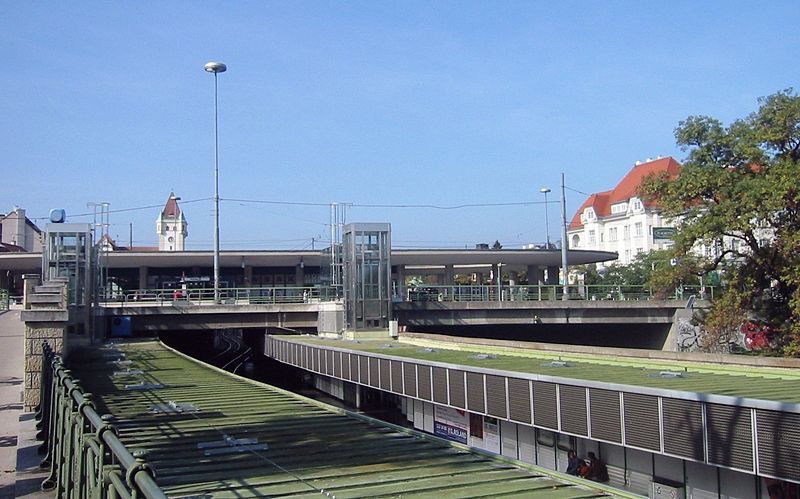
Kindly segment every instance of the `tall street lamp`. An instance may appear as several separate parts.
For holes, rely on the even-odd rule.
[[[219,175],[218,140],[218,108],[217,75],[227,70],[226,64],[218,62],[207,62],[204,67],[205,71],[214,74],[214,252],[213,256],[214,278],[214,303],[220,303],[220,292],[219,287],[220,277],[219,256],[220,252],[219,231]]]
[[[550,249],[549,227],[548,204],[547,194],[551,192],[551,188],[543,187],[539,191],[544,194],[545,200],[545,210],[546,232],[546,249]]]

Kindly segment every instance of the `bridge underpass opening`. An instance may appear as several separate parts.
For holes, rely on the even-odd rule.
[[[407,331],[414,332],[474,338],[494,339],[589,346],[649,349],[661,350],[667,340],[671,324],[547,324],[446,326],[442,325],[430,326],[415,326]]]

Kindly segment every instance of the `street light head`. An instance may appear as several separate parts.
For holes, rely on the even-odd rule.
[[[216,62],[209,62],[204,65],[205,71],[212,73],[221,73],[226,71],[227,67],[224,63]]]
[[[540,189],[540,192],[546,194],[552,191],[550,190],[552,189],[545,187],[544,187]]]

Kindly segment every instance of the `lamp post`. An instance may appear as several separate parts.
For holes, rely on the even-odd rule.
[[[549,250],[550,248],[549,227],[548,204],[548,200],[547,195],[551,192],[551,188],[543,187],[539,191],[544,194],[545,200],[545,211],[546,233],[546,249]]]
[[[218,108],[217,75],[227,70],[226,64],[218,62],[209,62],[204,65],[205,72],[214,73],[214,251],[213,256],[214,278],[214,304],[220,303],[220,293],[219,286],[220,278],[219,255],[220,251],[219,232],[219,172],[218,149]]]

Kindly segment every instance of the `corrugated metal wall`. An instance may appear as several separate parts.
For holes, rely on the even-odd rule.
[[[277,360],[321,374],[354,382],[414,398],[515,422],[609,443],[622,444],[628,447],[765,476],[800,481],[800,414],[774,411],[581,386],[574,380],[559,383],[458,369],[423,362],[372,356],[297,344],[268,335],[264,354]]]

